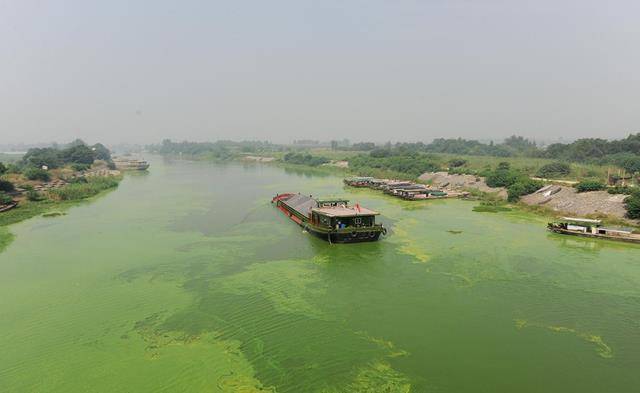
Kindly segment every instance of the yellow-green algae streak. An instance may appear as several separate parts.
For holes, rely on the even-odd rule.
[[[545,232],[544,221],[517,211],[496,214],[472,212],[474,202],[450,201],[403,202],[368,190],[344,189],[336,176],[274,167],[175,162],[155,158],[148,176],[127,176],[116,191],[55,217],[35,218],[9,227],[15,238],[0,255],[0,392],[323,392],[638,392],[640,386],[640,246],[563,237]],[[333,246],[302,231],[268,203],[274,193],[288,191],[327,196],[345,196],[383,213],[380,219],[391,231],[378,243]]]

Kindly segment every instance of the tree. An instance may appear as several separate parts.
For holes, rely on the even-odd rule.
[[[53,148],[33,148],[29,149],[22,159],[23,163],[29,166],[39,167],[46,166],[52,169],[58,168],[63,165],[63,161],[60,154],[60,151]]]
[[[63,162],[68,163],[91,164],[94,162],[96,154],[92,149],[85,145],[74,145],[74,146],[64,149],[60,152]]]
[[[48,171],[38,168],[30,167],[25,170],[23,174],[27,179],[32,180],[37,180],[45,182],[49,181],[51,177]]]
[[[15,187],[14,187],[13,183],[9,182],[10,181],[2,180],[0,178],[0,192],[10,192],[14,191]]]
[[[107,161],[111,160],[111,154],[110,150],[106,148],[103,144],[99,143],[97,143],[90,147],[94,151],[96,159],[101,160]]]
[[[7,172],[7,168],[1,161],[0,163],[0,175],[2,175]]]

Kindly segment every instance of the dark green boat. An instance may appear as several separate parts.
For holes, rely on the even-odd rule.
[[[343,199],[317,200],[309,196],[298,194],[287,193],[277,195],[272,199],[272,203],[293,221],[309,232],[331,243],[348,243],[377,241],[381,234],[386,234],[386,229],[380,224],[376,224],[374,217],[380,213],[356,205],[352,207],[348,205],[348,201]]]

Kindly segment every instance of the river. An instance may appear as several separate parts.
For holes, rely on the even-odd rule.
[[[640,392],[640,246],[566,237],[545,232],[545,220],[521,212],[473,213],[474,202],[454,200],[418,202],[400,201],[370,190],[344,189],[339,177],[270,166],[173,161],[153,157],[149,174],[128,174],[116,191],[70,209],[65,216],[32,219],[10,227],[16,238],[0,256],[0,392],[27,392],[475,392]],[[342,196],[383,213],[380,219],[391,231],[376,244],[332,245],[305,233],[268,203],[275,193],[293,191],[322,196]]]

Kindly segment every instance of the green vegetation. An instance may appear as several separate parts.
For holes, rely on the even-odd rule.
[[[78,139],[61,149],[55,147],[39,148],[30,149],[22,158],[21,165],[28,167],[34,167],[39,168],[46,166],[50,169],[56,169],[68,164],[91,165],[97,159],[102,159],[106,161],[111,161],[111,156],[109,150],[100,143],[88,147],[83,141]]]
[[[407,175],[412,178],[416,178],[425,172],[441,170],[442,166],[438,159],[432,155],[415,152],[405,152],[396,148],[392,149],[377,149],[373,150],[368,154],[363,154],[352,157],[349,161],[349,167],[358,174],[369,175],[378,172],[393,172]]]
[[[40,181],[47,182],[51,180],[51,176],[49,172],[46,170],[40,168],[32,167],[31,167],[24,169],[23,174],[27,179],[32,180],[36,180]]]
[[[512,209],[504,205],[504,202],[498,201],[482,201],[481,203],[473,208],[473,212],[484,212],[495,213],[502,212],[511,211]]]
[[[552,162],[554,163],[547,164],[541,167],[537,172],[537,176],[544,178],[560,178],[569,175],[571,172],[571,167],[569,164],[562,162]]]
[[[78,183],[71,183],[65,186],[49,191],[51,198],[64,201],[84,199],[96,195],[102,191],[117,187],[120,180],[112,177],[93,177],[88,179],[86,183],[76,182]]]
[[[306,154],[290,152],[285,154],[282,160],[287,163],[301,165],[306,165],[314,167],[321,165],[330,161],[330,160],[324,157],[317,156],[313,156],[310,154]]]
[[[588,179],[580,182],[575,186],[578,192],[583,192],[606,190],[607,186],[598,180],[594,179]]]
[[[637,189],[632,191],[630,196],[625,199],[624,203],[627,210],[627,217],[631,219],[640,219],[640,190]]]
[[[12,202],[13,198],[5,193],[0,191],[0,205],[5,204]]]
[[[0,179],[0,192],[10,192],[14,191],[15,187],[14,187],[13,183],[9,182],[10,181]]]

